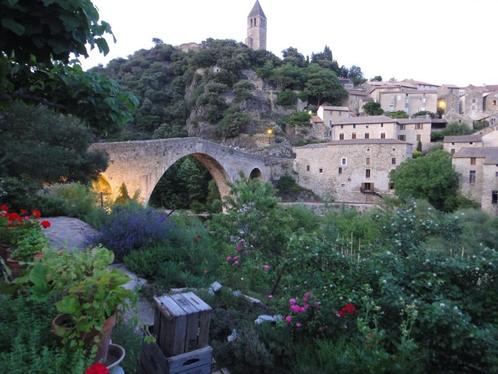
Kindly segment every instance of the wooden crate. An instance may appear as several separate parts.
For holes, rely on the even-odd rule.
[[[166,295],[154,298],[156,306],[154,325],[154,333],[158,345],[166,357],[176,356],[177,355],[202,348],[208,345],[209,328],[212,311],[211,307],[204,302],[196,295],[192,292],[186,292],[186,293]]]
[[[171,357],[165,357],[161,350],[157,344],[144,344],[139,360],[138,367],[138,374],[210,374],[212,371],[212,348],[209,346],[179,355]]]

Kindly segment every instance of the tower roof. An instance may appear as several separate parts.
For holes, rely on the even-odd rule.
[[[266,18],[266,17],[261,6],[259,2],[259,0],[256,0],[256,1],[250,13],[249,12],[249,17],[260,16],[264,18]]]

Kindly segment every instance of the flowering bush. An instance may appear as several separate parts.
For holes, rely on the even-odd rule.
[[[106,218],[103,226],[101,230],[102,237],[101,238],[102,243],[116,254],[117,259],[121,259],[133,250],[143,248],[165,242],[169,235],[171,226],[166,215],[150,208],[144,208],[134,204],[129,204],[122,206],[116,206],[110,214]]]

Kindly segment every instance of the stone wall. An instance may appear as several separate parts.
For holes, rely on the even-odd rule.
[[[392,194],[389,184],[389,172],[395,168],[402,162],[411,157],[412,149],[411,144],[394,140],[387,140],[381,143],[368,143],[360,141],[354,141],[334,142],[293,148],[297,156],[294,162],[294,170],[297,174],[297,182],[303,187],[311,190],[323,199],[332,201],[366,203],[374,203],[379,199],[375,195],[361,192],[366,183],[370,183],[377,194]],[[367,170],[370,170],[370,176],[367,175]]]

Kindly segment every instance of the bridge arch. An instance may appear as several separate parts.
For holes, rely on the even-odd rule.
[[[120,186],[124,183],[129,191],[130,196],[139,191],[139,198],[143,203],[147,204],[153,191],[160,179],[169,168],[180,159],[190,155],[196,158],[209,172],[217,184],[221,198],[226,197],[230,192],[229,185],[243,175],[250,176],[255,170],[259,170],[258,177],[264,180],[270,180],[271,171],[262,158],[252,154],[243,152],[200,138],[177,138],[175,139],[160,139],[156,140],[100,143],[93,144],[90,149],[105,151],[109,157],[109,165],[103,176],[110,186],[112,197],[116,199]]]

